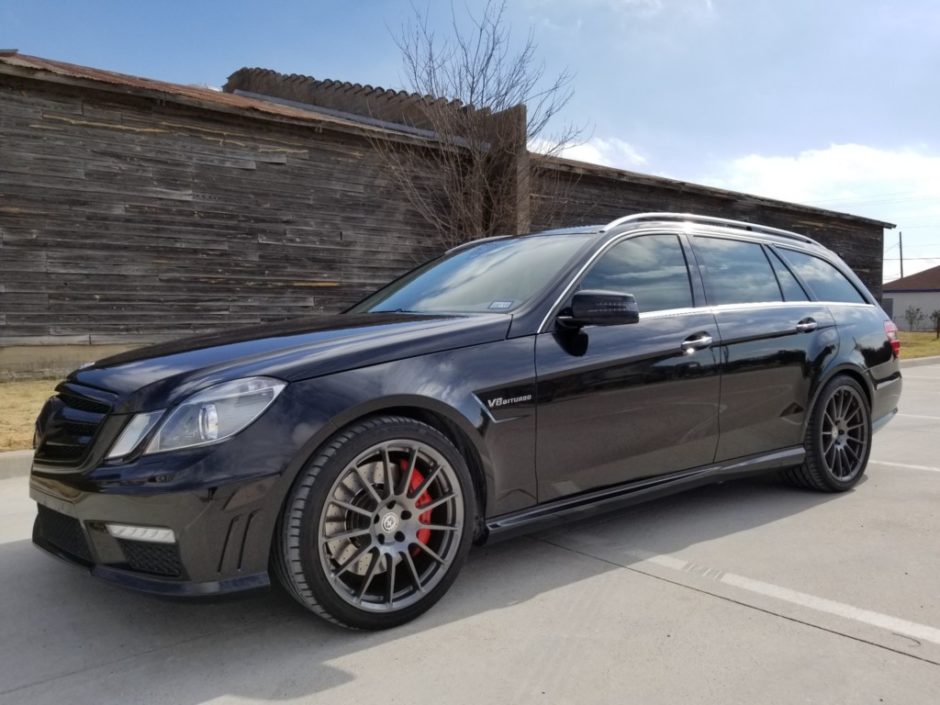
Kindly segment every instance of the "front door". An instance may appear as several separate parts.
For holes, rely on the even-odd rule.
[[[719,370],[717,357],[718,333],[712,312],[696,307],[687,260],[687,244],[676,234],[637,235],[613,245],[594,263],[576,288],[609,290],[633,294],[641,311],[639,323],[613,326],[586,326],[574,333],[557,327],[538,336],[536,343],[537,393],[537,468],[540,502],[593,489],[712,463],[718,439]]]

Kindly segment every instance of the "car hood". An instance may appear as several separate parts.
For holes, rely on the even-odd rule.
[[[67,381],[116,393],[119,398],[116,410],[122,413],[164,408],[200,389],[215,383],[248,376],[270,376],[289,381],[304,379],[384,362],[504,339],[508,332],[511,317],[505,314],[489,315],[435,315],[388,313],[384,314],[337,314],[257,326],[149,346],[103,359],[74,371]]]

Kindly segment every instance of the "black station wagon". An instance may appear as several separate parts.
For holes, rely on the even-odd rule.
[[[30,493],[38,505],[34,543],[114,583],[163,595],[206,595],[268,586],[272,575],[304,606],[326,619],[358,628],[388,628],[414,618],[438,600],[454,580],[472,543],[531,530],[561,518],[588,515],[710,482],[775,470],[807,489],[836,492],[853,488],[865,471],[874,431],[894,416],[902,387],[895,327],[862,283],[836,254],[800,234],[716,218],[659,213],[628,216],[608,224],[470,242],[410,272],[341,314],[203,336],[121,354],[78,369],[61,383],[38,417]]]

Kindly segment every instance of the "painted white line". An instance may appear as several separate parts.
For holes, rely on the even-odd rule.
[[[788,603],[862,623],[902,635],[940,645],[940,629],[898,618],[885,614],[861,608],[731,573],[694,564],[670,555],[648,554],[636,556],[654,564],[673,570],[691,573],[705,578]]]
[[[923,415],[915,414],[911,414],[900,412],[896,415],[900,417],[921,419],[928,420],[935,420],[940,421],[940,416]]]
[[[940,468],[936,467],[912,464],[901,463],[890,461],[885,461],[874,459],[869,459],[869,463],[902,468],[907,469],[921,470],[925,471],[940,472]]]

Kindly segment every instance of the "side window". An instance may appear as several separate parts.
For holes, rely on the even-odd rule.
[[[854,303],[867,303],[863,297],[851,282],[837,269],[833,265],[818,257],[797,251],[781,248],[780,252],[785,260],[789,263],[801,280],[807,285],[818,300],[823,301]]]
[[[768,255],[786,301],[807,301],[810,299],[800,284],[776,253],[768,247],[767,249]]]
[[[778,302],[783,300],[774,272],[760,244],[734,240],[699,236],[694,239],[695,252],[702,270],[708,303],[715,305],[726,304],[768,302]]]
[[[685,257],[677,235],[658,235],[641,236],[623,241],[610,248],[594,265],[581,282],[580,289],[601,289],[633,294],[642,313],[676,308],[691,307],[693,303],[690,279]]]

